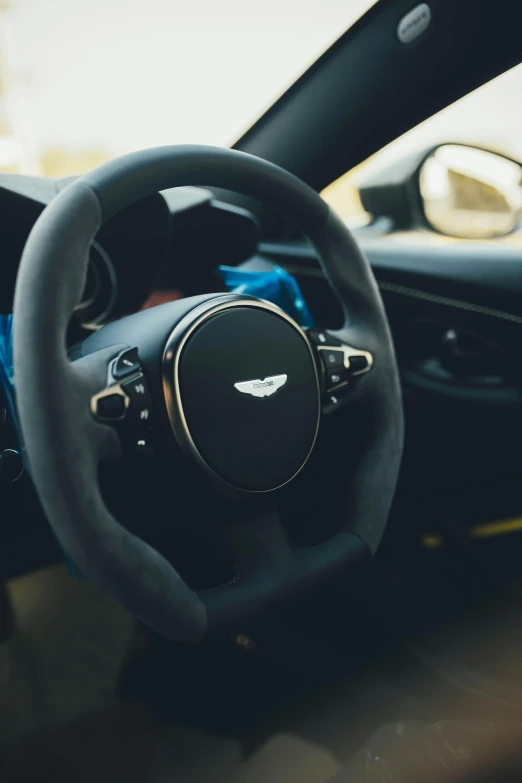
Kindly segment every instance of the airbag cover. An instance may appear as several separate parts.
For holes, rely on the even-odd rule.
[[[231,485],[249,491],[269,491],[286,483],[301,470],[311,452],[318,429],[320,406],[317,372],[308,342],[299,328],[282,316],[264,309],[245,306],[231,308],[212,315],[199,325],[183,346],[178,367],[180,400],[190,441],[208,468]]]

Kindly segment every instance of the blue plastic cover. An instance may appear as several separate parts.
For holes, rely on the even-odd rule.
[[[311,313],[303,297],[298,283],[294,277],[281,267],[275,265],[270,271],[257,271],[226,266],[220,266],[218,270],[224,282],[231,292],[257,296],[279,306],[302,327],[311,327],[316,326]]]
[[[17,424],[14,388],[13,354],[12,350],[13,328],[12,330],[13,319],[12,315],[0,315],[0,384],[3,390],[11,420]],[[16,428],[18,435],[18,426]]]

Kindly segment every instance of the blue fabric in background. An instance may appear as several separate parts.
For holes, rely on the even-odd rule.
[[[314,327],[315,323],[308,307],[303,297],[298,283],[295,278],[282,268],[277,265],[268,271],[257,271],[226,266],[220,266],[218,270],[225,284],[231,292],[255,296],[262,298],[277,305],[289,315],[302,327]]]
[[[19,432],[17,422],[14,383],[13,354],[12,346],[13,334],[13,315],[0,315],[0,384],[3,390],[9,414],[16,428],[17,437],[19,437]]]

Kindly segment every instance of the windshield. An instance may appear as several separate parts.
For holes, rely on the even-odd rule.
[[[191,143],[230,146],[336,38],[373,4],[370,0],[323,0],[313,3],[300,0],[262,0],[255,13],[252,3],[241,0],[90,0],[0,0],[0,170],[59,176],[85,171],[116,155],[138,149],[164,144]]]

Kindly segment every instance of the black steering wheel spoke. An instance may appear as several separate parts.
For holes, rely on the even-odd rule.
[[[284,606],[283,595],[297,578],[298,560],[298,551],[293,545],[286,533],[274,502],[266,500],[252,504],[247,510],[244,506],[233,517],[219,524],[219,531],[226,539],[227,547],[234,558],[235,576],[231,583],[216,590],[209,591],[202,596],[205,603],[211,624],[221,631],[236,627],[245,616],[254,615],[274,609],[275,605]]]
[[[218,526],[225,537],[230,548],[234,553],[237,566],[246,579],[255,578],[258,572],[285,573],[294,566],[296,551],[285,532],[275,503],[265,500],[250,505],[249,510],[241,505],[241,511]]]

